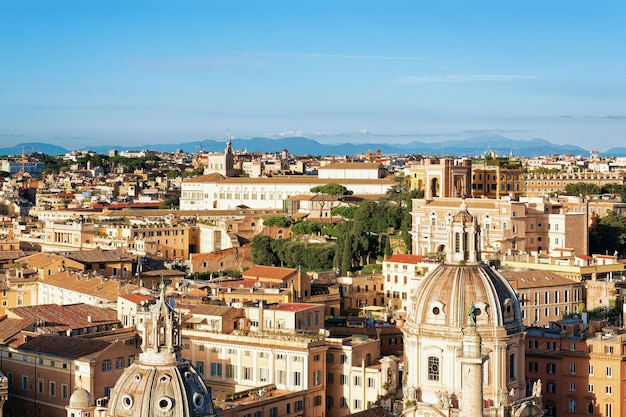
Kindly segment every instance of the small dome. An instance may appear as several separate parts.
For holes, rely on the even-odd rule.
[[[470,320],[468,313],[471,308],[476,316],[476,325],[503,326],[510,332],[518,332],[522,325],[521,311],[517,297],[513,289],[505,278],[490,266],[481,263],[470,265],[450,265],[442,264],[429,273],[411,296],[411,307],[406,321],[419,325],[447,326],[453,328],[461,328],[469,324]]]
[[[75,409],[81,409],[88,408],[93,406],[92,396],[86,389],[82,388],[77,388],[70,397],[69,407]]]

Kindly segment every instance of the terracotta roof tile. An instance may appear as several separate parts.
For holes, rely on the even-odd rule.
[[[128,294],[120,294],[119,297],[129,301],[139,306],[142,302],[147,303],[151,303],[156,300],[155,299],[155,298],[149,295],[142,294],[138,293],[132,293]]]
[[[20,349],[56,355],[69,358],[76,359],[96,354],[110,346],[111,342],[102,340],[84,339],[74,337],[45,335],[41,335],[30,340],[20,345]]]
[[[89,328],[94,326],[118,323],[117,314],[114,310],[97,307],[86,304],[74,304],[61,306],[56,304],[45,304],[32,306],[11,308],[7,310],[7,317],[14,319],[24,319],[38,324],[38,328],[43,329],[49,333],[57,333],[69,330]]]
[[[68,253],[67,257],[81,263],[91,263],[110,262],[129,261],[135,259],[135,256],[119,249],[110,250],[93,249],[95,250],[82,250]]]
[[[107,279],[99,277],[91,277],[87,274],[65,271],[53,275],[47,276],[41,281],[41,284],[53,286],[103,299],[112,302],[116,302],[122,284],[118,281],[114,279]],[[135,290],[137,287],[133,284],[128,284],[129,290]]]
[[[519,289],[533,288],[550,287],[558,285],[570,285],[578,283],[551,271],[533,270],[529,270],[527,271],[501,271],[501,273],[507,280],[515,282],[515,286]]]
[[[416,264],[422,261],[424,257],[424,256],[408,254],[395,254],[385,259],[385,262],[392,262],[412,264]]]
[[[244,278],[250,279],[259,278],[263,278],[278,279],[283,280],[289,277],[297,272],[299,270],[292,268],[274,267],[270,266],[256,265],[247,270],[242,274]]]

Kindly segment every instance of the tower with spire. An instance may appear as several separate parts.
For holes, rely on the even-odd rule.
[[[167,301],[165,297],[165,284],[161,282],[159,298],[155,304],[139,314],[143,314],[143,327],[140,331],[142,352],[134,363],[128,367],[112,389],[110,401],[103,416],[108,417],[128,416],[139,417],[166,416],[177,417],[216,417],[218,414],[211,397],[211,388],[206,385],[202,377],[190,363],[181,357],[181,317]]]
[[[402,330],[404,337],[405,377],[403,383],[403,392],[406,407],[402,417],[435,416],[484,417],[543,416],[543,411],[535,396],[526,398],[524,329],[519,302],[511,285],[498,271],[482,262],[480,250],[480,226],[476,217],[471,214],[463,200],[457,213],[449,215],[446,222],[448,235],[445,261],[429,272],[411,294],[411,303]]]

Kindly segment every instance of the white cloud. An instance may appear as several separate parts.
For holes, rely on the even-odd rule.
[[[341,54],[306,53],[304,52],[235,52],[234,54],[257,56],[266,56],[289,57],[331,58],[344,59],[373,60],[420,60],[423,58],[411,56],[398,56],[376,55]]]
[[[487,82],[505,82],[537,78],[536,76],[528,75],[510,75],[488,74],[451,74],[449,75],[412,76],[400,76],[396,78],[396,82],[404,84],[435,83],[464,83]]]

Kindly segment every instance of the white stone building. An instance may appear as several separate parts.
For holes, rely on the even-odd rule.
[[[182,181],[181,189],[180,210],[200,210],[207,209],[228,210],[243,206],[255,209],[283,209],[283,200],[296,195],[310,193],[311,188],[332,183],[339,183],[355,194],[384,194],[395,184],[394,177],[376,178],[348,178],[344,179],[322,178],[315,176],[282,176],[257,178],[225,177],[216,173],[214,173]]]
[[[528,399],[525,372],[525,334],[519,302],[510,283],[493,268],[481,262],[480,247],[480,227],[477,218],[468,212],[463,204],[461,210],[453,216],[447,227],[446,261],[427,274],[411,296],[411,306],[403,327],[405,356],[404,402],[410,406],[404,410],[403,416],[456,415],[467,417],[507,415],[504,409],[511,409],[511,415],[542,416],[541,393],[536,390]]]

